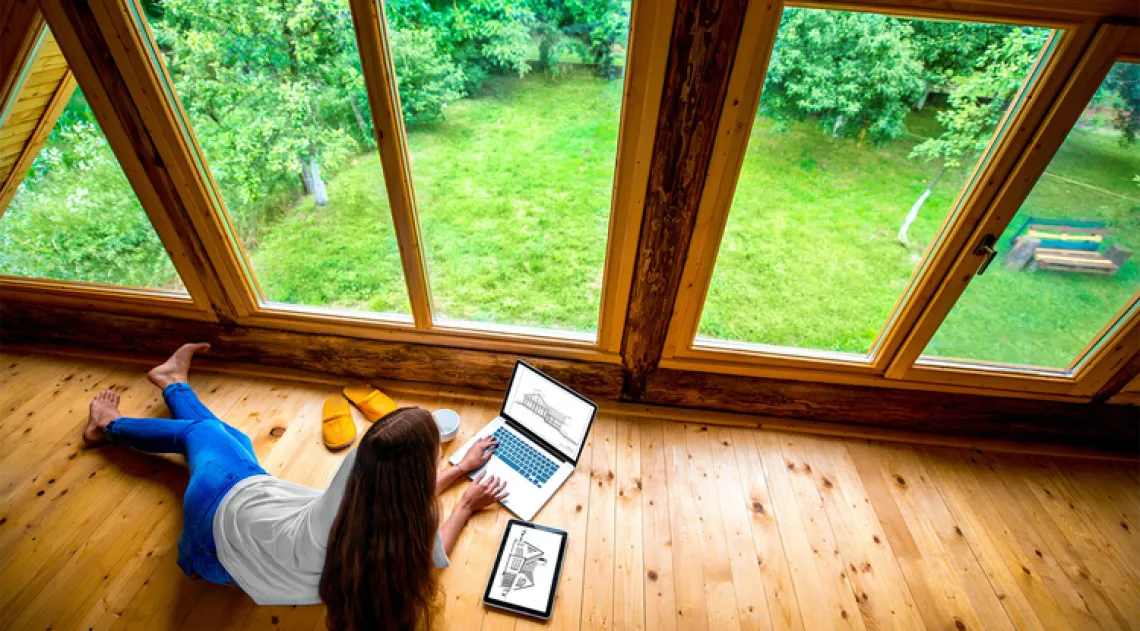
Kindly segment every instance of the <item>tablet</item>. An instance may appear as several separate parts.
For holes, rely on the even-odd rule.
[[[513,519],[507,524],[484,595],[483,602],[489,606],[542,619],[551,618],[567,540],[567,533],[562,530]]]

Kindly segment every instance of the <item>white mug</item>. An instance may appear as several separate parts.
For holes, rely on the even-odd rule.
[[[446,443],[454,439],[458,433],[460,421],[460,417],[456,411],[444,408],[434,412],[433,415],[439,429],[442,443]]]

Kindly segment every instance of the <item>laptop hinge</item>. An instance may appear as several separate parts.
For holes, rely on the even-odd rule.
[[[574,461],[555,448],[546,441],[518,422],[508,416],[501,414],[501,415],[509,426],[533,442],[541,446],[546,453],[552,457],[562,462],[566,462],[575,465]]]

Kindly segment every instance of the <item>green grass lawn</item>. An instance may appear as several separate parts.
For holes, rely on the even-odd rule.
[[[597,324],[618,120],[620,85],[582,76],[553,81],[532,77],[502,82],[483,95],[449,108],[446,123],[409,133],[410,154],[435,308],[443,317],[574,330],[592,330]],[[702,336],[784,346],[867,353],[957,198],[966,173],[946,173],[911,228],[909,249],[895,239],[901,221],[938,167],[909,157],[913,145],[938,130],[931,107],[908,120],[910,137],[880,146],[830,138],[809,122],[781,129],[762,117],[755,125],[699,329]],[[329,181],[330,204],[319,209],[307,198],[262,237],[252,263],[269,298],[280,301],[406,313],[408,309],[378,158],[367,154]],[[998,262],[968,290],[928,350],[939,356],[1065,366],[1136,290],[1138,270],[1134,260],[1111,279],[1053,272],[1007,272]],[[1107,221],[1115,230],[1109,241],[1140,246],[1140,191],[1130,179],[1140,171],[1140,146],[1122,148],[1115,138],[1077,129],[1011,226],[1020,226],[1022,215]],[[1008,234],[998,248],[1008,249]]]
[[[448,318],[586,331],[597,327],[620,107],[621,83],[580,76],[550,82],[540,77],[500,82],[480,97],[464,100],[448,109],[446,122],[408,134],[409,151],[436,314]],[[274,301],[407,313],[408,306],[378,157],[367,154],[329,181],[330,204],[318,208],[307,198],[277,226],[263,232],[252,262],[264,291]]]

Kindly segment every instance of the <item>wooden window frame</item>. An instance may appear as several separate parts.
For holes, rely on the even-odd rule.
[[[265,302],[239,239],[229,232],[233,226],[179,98],[137,0],[90,0],[100,30],[106,33],[117,66],[125,68],[124,75],[164,158],[189,209],[181,224],[200,238],[214,265],[206,271],[232,308],[219,319],[241,325],[500,351],[618,363],[636,243],[673,16],[673,2],[634,1],[631,16],[628,63],[624,86],[598,330],[594,335],[518,326],[445,321],[433,318],[423,247],[406,148],[406,140],[381,0],[349,0],[372,115],[410,303],[411,316]]]
[[[913,341],[909,334],[950,277],[954,263],[972,242],[972,234],[1035,133],[1088,47],[1103,16],[1090,16],[1060,12],[1047,4],[1038,11],[992,11],[993,6],[971,4],[957,9],[908,7],[899,2],[866,3],[814,1],[787,3],[790,7],[879,12],[903,17],[969,20],[1046,27],[1056,30],[966,182],[927,254],[897,301],[868,355],[725,341],[705,342],[696,334],[751,131],[782,12],[780,7],[749,5],[737,58],[753,62],[734,66],[707,181],[698,213],[696,228],[660,364],[661,368],[862,385],[904,387],[903,376],[889,370]],[[944,378],[918,379],[908,375],[921,388],[969,392],[984,390],[1011,396],[1037,396],[1044,394],[1064,399],[1079,397],[1069,388],[1055,388],[1052,377],[1034,377],[1012,381],[993,382],[988,375],[966,383]]]
[[[0,202],[0,218],[14,195],[14,187],[23,180],[55,124],[62,109],[77,86],[81,88],[113,153],[185,288],[185,292],[77,281],[0,275],[0,301],[17,300],[95,309],[109,309],[125,313],[154,313],[197,320],[216,321],[204,286],[199,282],[191,260],[186,253],[136,154],[125,135],[107,94],[65,20],[50,6],[40,7],[38,3],[22,5],[35,13],[26,20],[27,27],[34,36],[25,39],[24,47],[15,58],[16,67],[7,69],[8,76],[15,75],[7,84],[3,106],[5,110],[18,98],[27,73],[34,64],[50,29],[68,65],[68,70],[31,135],[10,175],[3,184],[7,193]]]
[[[1059,149],[1078,118],[1115,63],[1140,59],[1129,49],[1140,36],[1140,28],[1116,25],[1105,25],[1100,27],[1046,118],[1036,131],[1030,149],[1024,153],[968,241],[970,245],[961,251],[938,294],[915,324],[901,352],[896,355],[886,374],[891,378],[923,382],[951,383],[980,388],[999,388],[1088,397],[1094,395],[1140,348],[1140,290],[1136,292],[1064,370],[1051,370],[990,362],[921,357],[923,351],[974,276],[982,257],[974,255],[974,248],[985,234],[999,235],[1003,233]]]

